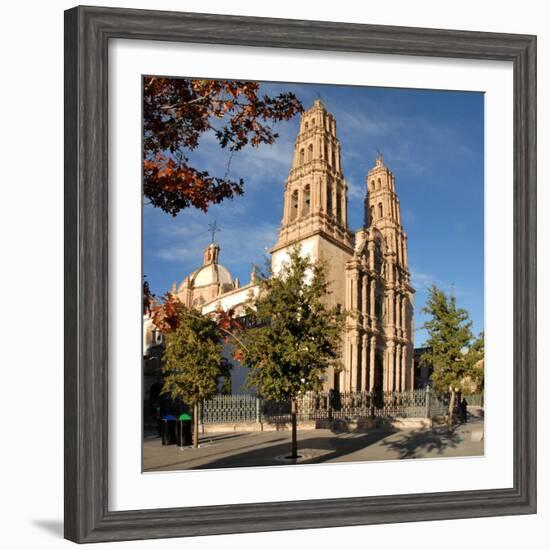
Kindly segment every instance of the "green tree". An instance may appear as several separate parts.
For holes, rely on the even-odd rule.
[[[297,458],[297,397],[307,392],[322,389],[322,376],[330,366],[340,369],[339,354],[344,318],[340,308],[328,306],[326,299],[329,293],[325,267],[301,255],[299,246],[290,250],[289,259],[278,273],[260,277],[259,290],[250,312],[254,319],[253,327],[243,334],[242,361],[249,368],[248,385],[254,387],[263,398],[279,401],[290,401],[292,430],[291,458]]]
[[[211,397],[216,394],[220,377],[228,377],[231,364],[222,356],[223,346],[223,339],[217,323],[214,319],[195,310],[190,310],[182,306],[176,309],[177,324],[174,329],[166,333],[166,343],[163,359],[164,386],[162,392],[170,394],[173,399],[178,397],[193,407],[193,446],[198,448],[199,426],[199,406],[200,402]]]
[[[468,366],[468,376],[475,384],[477,388],[476,391],[483,391],[484,385],[484,332],[481,332],[470,346],[466,355],[466,359]]]
[[[423,326],[428,331],[429,337],[425,344],[430,349],[421,356],[422,363],[431,366],[433,370],[432,379],[435,391],[441,394],[449,392],[450,396],[448,419],[448,425],[450,429],[454,420],[454,411],[457,392],[461,389],[464,378],[472,373],[472,361],[467,352],[472,342],[471,322],[467,310],[457,307],[455,295],[447,296],[444,291],[433,285],[429,290],[429,297],[425,307],[421,310],[431,317]]]

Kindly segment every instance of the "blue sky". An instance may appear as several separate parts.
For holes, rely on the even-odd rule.
[[[415,346],[421,346],[427,335],[421,328],[425,319],[421,311],[427,297],[427,289],[432,283],[455,295],[458,305],[468,310],[473,321],[474,334],[483,331],[483,171],[484,98],[482,93],[305,84],[286,84],[262,83],[259,91],[271,95],[286,91],[294,92],[307,110],[319,95],[328,110],[335,115],[342,154],[342,169],[349,185],[348,204],[348,221],[352,231],[362,226],[365,175],[374,164],[377,147],[382,151],[385,163],[394,173],[402,211],[402,221],[408,236],[408,256],[413,285],[415,289]],[[207,214],[193,209],[184,210],[174,218],[146,204],[143,217],[144,271],[154,293],[162,294],[202,264],[202,250],[211,241],[207,225],[216,220],[222,231],[215,236],[221,247],[220,262],[244,283],[248,281],[253,263],[262,265],[266,250],[275,243],[283,207],[283,186],[291,164],[294,140],[298,130],[299,116],[290,121],[276,124],[279,137],[275,144],[245,149],[235,154],[231,162],[230,177],[245,179],[245,195],[212,207]],[[225,175],[230,152],[221,150],[211,135],[205,135],[197,149],[188,155],[195,167],[219,176]]]

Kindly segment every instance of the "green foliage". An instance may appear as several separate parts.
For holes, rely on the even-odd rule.
[[[340,367],[338,361],[344,317],[339,308],[328,306],[325,300],[329,293],[325,267],[301,256],[299,247],[294,247],[290,252],[288,261],[276,275],[262,277],[259,282],[259,292],[249,313],[254,317],[254,328],[248,329],[243,337],[245,345],[242,350],[243,362],[249,369],[248,385],[257,389],[258,393],[267,399],[286,400],[295,398],[299,393],[321,389],[323,375],[330,366]]]
[[[218,381],[220,377],[229,375],[230,364],[222,357],[223,345],[223,340],[215,320],[196,311],[182,307],[177,311],[178,319],[177,328],[166,334],[166,345],[163,357],[163,368],[164,380],[163,393],[169,393],[172,398],[180,398],[189,405],[194,405],[213,396],[217,390]]]
[[[423,364],[431,366],[433,370],[432,378],[436,392],[445,393],[451,389],[460,389],[465,377],[474,375],[474,365],[480,358],[479,353],[483,354],[483,347],[478,344],[475,350],[470,352],[473,336],[471,330],[472,323],[466,310],[457,307],[455,298],[452,294],[449,298],[443,290],[433,286],[429,289],[430,295],[425,306],[422,311],[431,317],[424,325],[430,335],[426,343],[429,350],[423,354],[421,360]]]
[[[477,387],[476,388],[476,393],[483,391],[484,385],[484,334],[482,331],[470,346],[465,358],[467,365],[468,375]]]

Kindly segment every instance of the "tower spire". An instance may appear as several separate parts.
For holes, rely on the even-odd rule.
[[[216,219],[213,223],[209,224],[208,225],[208,232],[211,233],[211,244],[214,244],[215,238],[215,234],[216,232],[220,232],[221,230],[217,224],[217,223]]]
[[[382,234],[386,242],[386,248],[396,254],[397,261],[403,268],[407,269],[406,235],[401,224],[400,204],[395,189],[395,177],[389,168],[384,164],[381,152],[378,148],[374,166],[368,173],[366,177],[367,191],[365,199],[365,227],[376,227]]]
[[[327,111],[320,98],[316,98],[310,109],[304,112],[301,117],[299,131],[295,141],[292,165],[285,184],[284,209],[279,238],[273,250],[280,248],[307,236],[323,232],[347,246],[351,246],[351,236],[347,224],[347,185],[344,179],[341,164],[340,144],[336,134],[336,122],[333,115]]]
[[[378,166],[382,166],[384,165],[384,161],[383,156],[381,152],[379,147],[377,147],[376,152],[375,165]]]

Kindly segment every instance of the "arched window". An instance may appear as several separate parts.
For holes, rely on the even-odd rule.
[[[337,192],[336,199],[336,213],[337,221],[340,222],[342,221],[342,197],[340,192]]]
[[[329,183],[327,186],[327,214],[332,215],[333,211],[332,189],[332,185]]]
[[[370,221],[373,221],[374,219],[374,206],[370,206]]]
[[[305,125],[305,130],[307,131],[309,126],[307,121],[306,120],[304,127]]]
[[[371,183],[372,190],[375,191],[376,189],[376,185],[375,180],[372,180]]]
[[[299,159],[299,164],[302,165],[304,164],[304,160],[305,154],[304,149],[302,149],[300,150]]]
[[[378,178],[378,189],[381,189],[382,187],[381,180],[382,179]]]
[[[311,194],[310,185],[306,185],[303,192],[303,210],[302,215],[308,215],[310,212],[310,196]]]
[[[379,203],[378,206],[378,217],[381,218],[383,217],[383,207],[382,203]]]
[[[307,161],[310,162],[313,158],[313,145],[311,142],[308,146],[308,150]]]
[[[312,121],[312,125],[315,125],[316,121],[315,123],[315,118],[312,118],[311,123]]]
[[[297,218],[298,210],[298,190],[294,190],[291,196],[291,210],[290,215],[291,221],[295,220]]]

